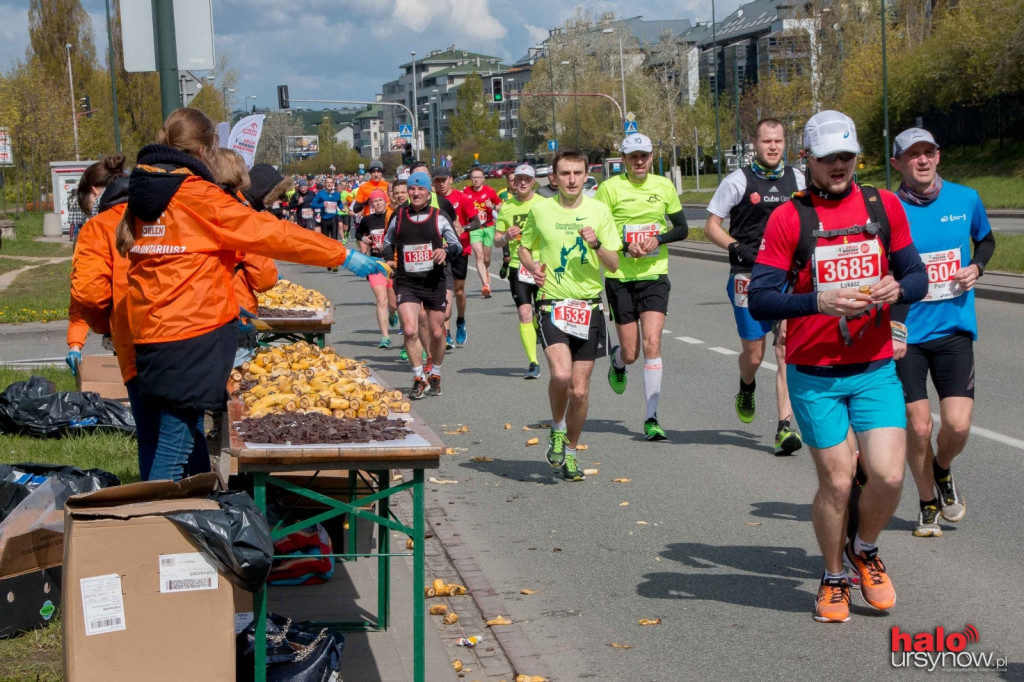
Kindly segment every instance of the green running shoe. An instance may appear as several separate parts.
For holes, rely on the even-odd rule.
[[[400,352],[399,356],[402,361],[408,361],[409,359],[408,353],[406,349],[403,347]]]
[[[663,428],[660,425],[656,417],[645,420],[644,427],[645,438],[649,441],[658,441],[667,439],[667,435]]]
[[[741,422],[750,424],[754,419],[756,408],[755,401],[755,397],[753,392],[740,391],[736,396],[735,401],[735,405],[736,413]]]
[[[397,311],[395,311],[389,314],[388,323],[390,327],[397,327],[399,323],[399,316]]]
[[[579,481],[584,480],[585,476],[579,467],[576,458],[573,454],[566,453],[561,469],[564,480],[575,481]]]
[[[378,347],[382,349],[386,349],[390,348],[390,338],[387,336],[383,336],[379,342]]]
[[[562,430],[552,430],[549,436],[548,445],[546,452],[546,459],[552,467],[558,467],[562,465],[565,459],[565,448],[568,442],[566,431]]]
[[[619,347],[615,345],[611,350],[610,364],[608,374],[608,381],[610,386],[615,393],[620,395],[625,391],[626,385],[626,368],[619,369],[615,367],[614,358]]]
[[[778,453],[788,455],[794,453],[802,447],[802,440],[799,434],[791,428],[788,423],[783,423],[778,430],[775,439],[775,448]]]

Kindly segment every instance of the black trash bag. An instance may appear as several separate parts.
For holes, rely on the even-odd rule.
[[[339,671],[345,639],[343,635],[325,628],[313,629],[275,614],[268,614],[266,619],[267,661],[266,678],[268,682],[326,682],[331,679],[332,674]],[[250,682],[254,680],[255,664],[255,621],[236,636],[236,681],[241,682]]]
[[[99,469],[82,470],[71,466],[24,463],[9,465],[0,464],[0,521],[3,521],[18,504],[47,479],[55,478],[64,486],[55,501],[58,509],[62,509],[65,500],[70,496],[85,493],[120,484],[119,478],[112,473]]]
[[[216,510],[201,510],[185,511],[168,514],[168,518],[177,524],[229,580],[247,591],[254,592],[265,584],[272,567],[273,547],[270,529],[265,518],[248,493],[233,491],[215,491],[206,498],[217,502],[220,508]]]
[[[130,409],[118,401],[104,399],[94,392],[56,392],[53,383],[39,376],[33,376],[27,381],[15,382],[8,386],[0,396],[0,433],[38,437],[54,437],[97,430],[110,429],[131,433],[135,432],[135,423]]]

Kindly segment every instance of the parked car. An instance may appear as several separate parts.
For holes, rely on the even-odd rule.
[[[486,173],[486,177],[493,178],[500,178],[512,173],[517,166],[516,162],[507,161],[503,161],[492,164]]]
[[[604,175],[604,165],[601,163],[596,163],[588,165],[588,173]]]
[[[552,167],[548,164],[540,164],[535,167],[537,177],[546,177],[552,172]]]
[[[595,195],[599,184],[597,179],[589,174],[584,184],[583,191],[584,196],[593,198]]]

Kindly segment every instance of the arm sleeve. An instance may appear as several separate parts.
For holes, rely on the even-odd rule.
[[[310,207],[314,209],[322,209],[323,205],[323,192],[318,192],[313,198],[311,202]]]
[[[98,218],[89,221],[81,228],[72,261],[71,286],[71,297],[85,307],[107,311],[112,304],[113,256],[103,232],[105,225]]]
[[[986,268],[989,261],[994,253],[995,245],[994,234],[990,229],[981,240],[972,239],[974,246],[974,254],[969,264],[977,264],[982,274]]]
[[[439,214],[437,221],[438,229],[441,237],[446,243],[445,249],[448,258],[452,258],[456,257],[462,253],[463,248],[459,239],[447,218]]]
[[[746,187],[746,180],[741,169],[728,175],[719,186],[707,208],[708,212],[721,218],[727,218],[730,212],[741,200]]]
[[[685,240],[688,236],[688,225],[683,211],[680,210],[667,216],[673,227],[668,231],[659,235],[658,240],[660,244],[670,243]]]
[[[748,293],[748,305],[751,316],[757,320],[777,320],[812,315],[818,313],[817,302],[817,294],[813,292],[802,294],[789,294],[784,292],[788,279],[788,272],[783,269],[759,263],[754,263]]]
[[[928,283],[927,271],[915,246],[912,242],[905,247],[890,253],[890,263],[894,277],[898,280],[901,290],[900,297],[897,303],[913,303],[923,299],[927,293]]]
[[[381,256],[385,261],[392,262],[394,255],[394,240],[397,229],[396,227],[397,223],[396,219],[393,217],[387,229],[382,243],[381,252]]]
[[[83,314],[85,310],[79,303],[72,298],[69,305],[68,320],[68,325],[66,339],[68,347],[76,345],[80,347],[84,346],[90,328],[90,324],[85,318]],[[105,329],[101,328],[96,331],[99,333],[109,333],[109,320],[103,316],[95,315],[95,321],[107,321]]]

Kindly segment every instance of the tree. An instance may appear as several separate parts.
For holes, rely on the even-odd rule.
[[[472,165],[475,160],[473,154],[478,154],[481,162],[502,160],[500,158],[510,158],[514,155],[513,144],[509,141],[501,141],[499,137],[499,120],[497,112],[491,112],[483,94],[483,82],[477,74],[470,74],[458,89],[456,104],[456,112],[451,119],[448,139],[452,148],[453,164],[459,168],[465,168]]]

